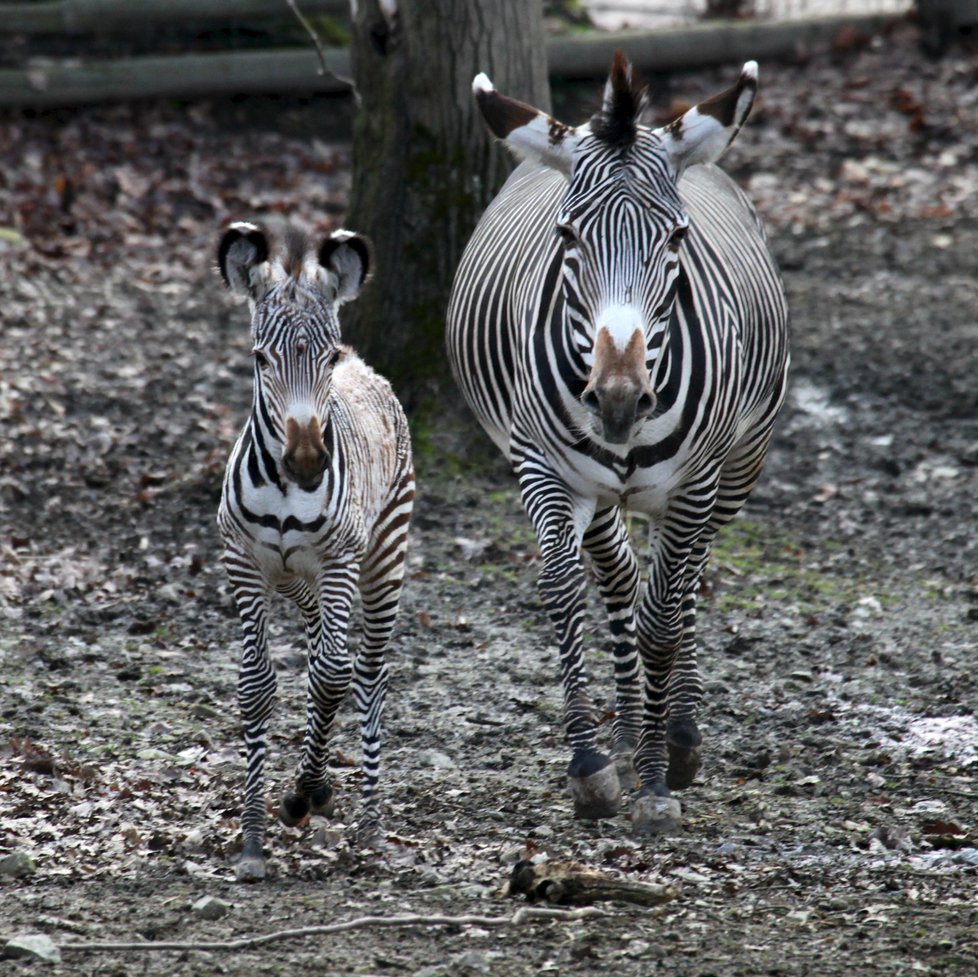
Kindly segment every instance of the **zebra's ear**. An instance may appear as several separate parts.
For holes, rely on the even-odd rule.
[[[235,222],[230,225],[221,237],[218,249],[218,266],[224,282],[232,291],[254,299],[267,278],[269,246],[265,231],[257,225],[247,222]]]
[[[533,107],[499,93],[484,73],[480,73],[473,81],[473,91],[477,104],[490,131],[506,145],[517,157],[532,159],[560,171],[569,177],[573,166],[575,149],[578,139],[576,131]]]
[[[736,84],[729,89],[699,104],[665,127],[658,130],[678,176],[686,168],[695,164],[714,162],[721,156],[736,136],[750,112],[757,90],[758,68],[756,61],[746,62]]]
[[[341,304],[356,298],[359,294],[368,277],[371,266],[371,246],[368,238],[351,231],[340,229],[325,238],[319,247],[318,258],[324,278],[323,286],[335,292],[334,302]]]

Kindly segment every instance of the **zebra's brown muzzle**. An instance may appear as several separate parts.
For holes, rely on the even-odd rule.
[[[643,333],[637,329],[624,350],[618,350],[607,329],[601,328],[598,333],[595,345],[595,357],[588,383],[580,399],[598,421],[604,440],[614,444],[625,444],[631,436],[634,425],[654,413],[656,399],[645,361],[646,349]]]
[[[307,425],[301,425],[291,417],[286,422],[287,443],[282,456],[283,467],[287,476],[303,490],[313,490],[320,485],[328,460],[328,454],[325,447],[318,418],[313,417]]]

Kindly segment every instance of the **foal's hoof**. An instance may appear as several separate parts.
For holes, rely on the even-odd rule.
[[[692,784],[701,764],[701,751],[699,746],[685,747],[668,741],[668,766],[666,776],[666,783],[670,790],[677,790],[687,788]]]
[[[371,848],[376,849],[382,847],[385,840],[385,833],[381,823],[378,819],[372,818],[361,820],[357,827],[356,834],[356,839],[358,846],[365,848]]]
[[[619,812],[621,800],[621,787],[615,763],[601,754],[594,754],[581,761],[572,761],[569,769],[568,783],[574,806],[574,814],[577,819],[595,820],[613,817]]]
[[[679,830],[681,823],[681,805],[672,797],[656,795],[650,792],[640,795],[633,801],[631,811],[633,836],[646,836],[675,833]]]
[[[334,798],[332,789],[328,784],[309,795],[300,794],[295,792],[287,792],[284,796],[279,811],[279,819],[286,826],[293,827],[299,824],[308,814],[331,817],[334,809]]]
[[[266,876],[265,860],[262,855],[243,855],[239,859],[235,867],[235,877],[238,882],[252,883],[264,880]]]

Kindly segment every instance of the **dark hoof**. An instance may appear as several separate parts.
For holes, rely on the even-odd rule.
[[[329,818],[333,816],[335,805],[335,799],[333,790],[331,786],[327,785],[314,792],[309,796],[309,814]]]
[[[677,833],[681,825],[681,806],[674,798],[650,793],[639,795],[633,802],[631,813],[633,835],[641,837]]]
[[[297,825],[306,817],[310,810],[309,798],[303,795],[288,791],[283,798],[279,811],[279,819],[285,826],[292,827]]]
[[[242,854],[235,866],[235,877],[238,882],[252,883],[264,880],[266,876],[265,860],[263,855],[248,855]]]
[[[668,745],[668,766],[666,776],[666,784],[670,790],[677,790],[687,788],[692,784],[701,764],[701,751],[699,746],[685,747],[669,741]]]
[[[613,817],[619,812],[621,800],[621,787],[615,764],[609,759],[599,754],[595,754],[583,763],[572,763],[569,772],[568,783],[574,806],[574,814],[577,819],[595,820]]]

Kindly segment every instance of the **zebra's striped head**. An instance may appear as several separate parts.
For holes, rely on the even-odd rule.
[[[689,221],[676,184],[687,167],[716,160],[733,140],[750,111],[757,85],[757,65],[749,61],[734,87],[698,105],[667,126],[654,129],[641,123],[647,93],[632,78],[631,65],[619,51],[615,56],[599,113],[578,128],[568,127],[536,109],[498,93],[485,75],[478,75],[472,86],[487,126],[518,155],[561,172],[568,181],[554,227],[555,255],[562,263],[562,287],[567,321],[586,382],[581,397],[596,435],[611,444],[627,444],[657,407],[652,378],[657,360],[662,355],[679,283],[681,246]]]
[[[233,291],[248,298],[252,313],[255,416],[266,442],[276,442],[281,446],[280,467],[285,477],[309,492],[319,487],[329,458],[323,435],[327,423],[334,368],[344,353],[337,308],[358,295],[369,271],[370,249],[367,239],[344,229],[332,233],[314,249],[304,235],[290,230],[281,254],[271,257],[268,238],[262,227],[238,221],[227,228],[219,243],[218,262],[222,278]]]

